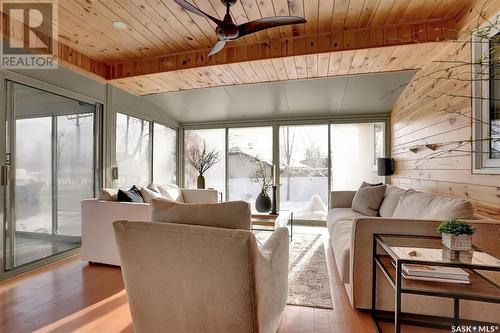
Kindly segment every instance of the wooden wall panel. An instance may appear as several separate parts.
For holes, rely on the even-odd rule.
[[[471,169],[472,161],[470,139],[472,135],[471,125],[472,121],[472,101],[470,97],[454,97],[449,95],[472,96],[472,87],[469,81],[471,77],[469,64],[472,60],[470,43],[456,42],[445,43],[433,61],[419,70],[413,80],[405,89],[393,108],[391,126],[392,138],[391,149],[395,162],[395,174],[391,179],[391,184],[458,197],[470,199],[479,215],[500,220],[500,175],[473,174]],[[470,29],[478,25],[478,8],[482,8],[489,16],[500,9],[499,0],[487,0],[472,4],[467,15],[457,23],[462,30],[463,40],[470,38]],[[437,145],[435,151],[425,147],[425,145]],[[458,61],[465,63],[461,66]]]

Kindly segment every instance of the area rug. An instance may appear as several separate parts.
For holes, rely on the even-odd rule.
[[[287,304],[329,309],[333,308],[330,289],[325,253],[322,236],[321,234],[308,234],[294,233],[293,240],[290,244],[289,253],[288,300]],[[271,233],[259,231],[254,233],[258,241],[261,245],[270,237]]]

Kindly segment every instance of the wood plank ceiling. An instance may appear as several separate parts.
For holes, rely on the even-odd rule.
[[[171,0],[59,0],[60,12],[60,39],[67,45],[95,59],[109,64],[135,60],[146,57],[154,57],[197,50],[210,49],[216,41],[213,23],[197,15],[187,12]],[[306,25],[289,26],[271,29],[254,35],[250,35],[234,43],[245,44],[266,41],[273,39],[305,36],[310,37],[326,33],[410,23],[453,18],[468,4],[469,0],[239,0],[231,9],[233,18],[237,24],[264,17],[280,15],[295,15],[305,17],[308,21]],[[215,17],[223,18],[224,7],[220,0],[189,0],[200,8]],[[114,29],[112,25],[114,21],[124,22],[129,27],[122,31]]]
[[[216,41],[213,22],[185,11],[172,0],[59,0],[59,56],[63,63],[73,65],[101,76],[124,89],[139,95],[144,95],[162,92],[225,85],[285,80],[419,68],[441,48],[437,42],[455,38],[454,24],[469,8],[471,0],[239,0],[231,9],[234,21],[238,24],[264,17],[283,15],[303,16],[308,20],[308,24],[276,28],[250,35],[232,43],[217,56],[208,58],[207,53]],[[213,16],[223,18],[224,7],[220,0],[190,0],[197,6]],[[117,30],[112,26],[116,20],[127,24],[126,30]]]

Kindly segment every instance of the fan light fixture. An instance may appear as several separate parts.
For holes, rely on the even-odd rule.
[[[262,18],[253,21],[238,25],[233,22],[230,11],[230,7],[234,5],[237,0],[220,0],[226,8],[226,13],[223,20],[214,17],[204,12],[197,7],[185,0],[173,0],[179,5],[185,9],[185,10],[206,18],[217,24],[215,31],[218,38],[218,41],[209,54],[210,57],[223,49],[227,41],[235,40],[243,36],[267,29],[287,25],[308,23],[303,17],[290,16],[282,16]]]

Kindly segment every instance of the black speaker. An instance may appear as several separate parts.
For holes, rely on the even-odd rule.
[[[379,158],[377,159],[377,163],[378,175],[381,176],[390,176],[394,174],[394,163],[392,158]]]

